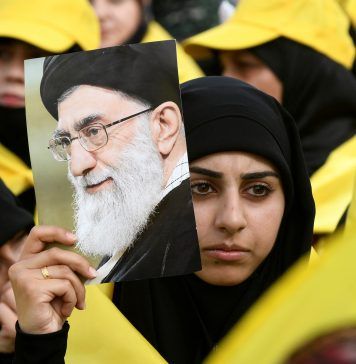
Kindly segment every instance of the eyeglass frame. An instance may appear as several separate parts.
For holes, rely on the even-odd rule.
[[[83,148],[89,152],[92,152],[98,150],[102,148],[108,143],[109,137],[108,132],[105,130],[110,127],[121,123],[135,117],[150,111],[154,110],[154,106],[134,114],[128,116],[117,120],[109,124],[105,125],[99,122],[93,122],[92,124],[85,126],[78,131],[78,136],[76,137],[71,138],[70,136],[66,136],[69,140],[71,145],[73,141],[78,139],[79,143]],[[88,151],[80,142],[80,131],[90,126],[91,125],[101,125],[103,128],[107,136],[107,139],[105,144],[91,151]],[[54,154],[51,147],[47,145],[47,149],[51,150],[52,156],[53,154],[54,159],[60,162],[66,162],[70,160],[71,159],[66,159],[60,160],[54,157]],[[49,143],[53,140],[58,139],[60,138],[50,138]]]

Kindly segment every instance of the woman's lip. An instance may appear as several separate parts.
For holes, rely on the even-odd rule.
[[[227,261],[235,261],[243,259],[249,254],[249,250],[241,247],[234,246],[218,245],[219,246],[215,246],[204,249],[203,250],[209,257],[220,260]]]
[[[25,103],[25,101],[23,97],[18,96],[10,94],[5,94],[0,96],[0,103],[2,106],[9,107],[24,107]]]

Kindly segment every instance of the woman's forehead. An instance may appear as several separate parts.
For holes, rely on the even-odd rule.
[[[195,167],[195,166],[211,168],[215,171],[225,173],[229,171],[233,172],[237,172],[268,171],[272,171],[277,173],[277,168],[273,164],[273,163],[263,157],[256,154],[240,151],[229,151],[227,152],[222,152],[211,154],[195,160],[190,163],[191,167]]]

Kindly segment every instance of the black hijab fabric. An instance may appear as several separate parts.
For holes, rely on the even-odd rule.
[[[18,232],[22,231],[26,231],[30,229],[34,224],[33,218],[29,212],[22,208],[16,198],[6,186],[0,178],[0,246],[4,244],[9,240],[15,236]]]
[[[29,153],[27,131],[26,123],[25,108],[9,108],[0,106],[0,142],[7,148],[17,155],[21,160],[25,162],[28,167],[31,168],[30,156]]]
[[[238,80],[225,77],[206,77],[187,82],[182,85],[182,98],[189,159],[191,161],[210,154],[229,151],[243,151],[256,154],[272,162],[278,168],[284,191],[286,204],[284,214],[275,244],[270,254],[252,275],[244,282],[236,286],[226,287],[213,286],[202,281],[194,275],[122,283],[116,286],[114,301],[119,308],[134,325],[156,348],[169,363],[199,363],[269,286],[289,268],[297,259],[310,250],[315,210],[310,184],[303,157],[299,137],[294,121],[273,98]]]
[[[26,125],[25,108],[8,108],[0,106],[0,143],[16,155],[31,169],[31,165],[28,144],[27,129]],[[30,188],[25,191],[18,197],[23,207],[33,214],[35,207],[35,195],[34,188]]]
[[[291,114],[295,120],[299,130],[308,170],[310,175],[318,169],[325,161],[331,151],[356,134],[356,104],[355,100],[356,90],[356,81],[353,74],[339,64],[320,53],[306,46],[285,38],[279,38],[262,45],[248,49],[254,54],[272,70],[282,83],[283,87],[283,97],[282,104]]]

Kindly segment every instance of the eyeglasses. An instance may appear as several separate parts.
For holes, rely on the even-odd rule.
[[[89,152],[95,151],[103,147],[107,144],[108,140],[108,136],[107,129],[112,126],[120,123],[150,111],[154,108],[149,108],[142,111],[118,120],[106,125],[99,123],[93,123],[88,126],[84,127],[78,131],[78,136],[72,138],[69,136],[59,136],[54,138],[49,141],[48,149],[50,149],[52,153],[54,158],[58,161],[66,161],[70,160],[71,156],[71,145],[74,140],[78,139],[80,144],[83,148]]]

